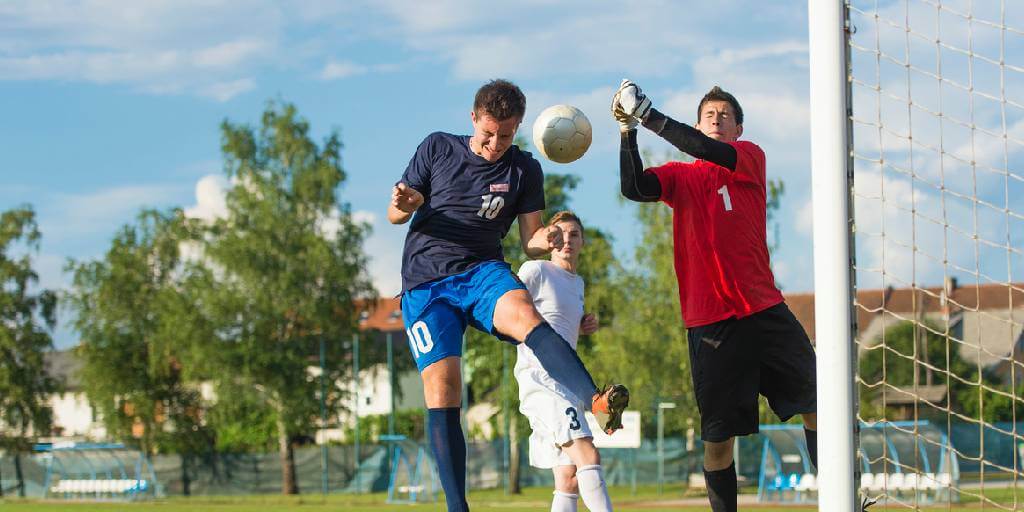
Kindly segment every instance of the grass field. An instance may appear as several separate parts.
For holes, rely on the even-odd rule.
[[[310,512],[382,512],[392,510],[431,512],[444,511],[443,499],[437,503],[421,505],[389,505],[385,503],[385,493],[358,495],[331,495],[324,497],[318,494],[299,496],[243,496],[172,498],[137,503],[44,501],[7,499],[0,501],[0,509],[4,512],[109,512],[120,511],[143,512],[281,512],[289,511]],[[655,486],[640,487],[634,495],[629,488],[612,487],[611,491],[616,510],[668,510],[688,512],[708,511],[706,501],[699,495],[686,494],[682,488],[666,486],[660,495]],[[528,488],[520,495],[506,495],[501,489],[470,492],[470,507],[475,511],[496,512],[532,512],[548,510],[550,506],[550,490],[542,488]],[[815,505],[795,506],[776,506],[749,504],[753,496],[747,494],[741,500],[741,509],[761,509],[781,512],[818,510]],[[1003,504],[1004,509],[1012,509],[1013,495],[1011,489],[988,489],[985,495]],[[963,503],[950,507],[943,505],[919,509],[930,511],[968,511],[979,510],[979,503],[965,499]],[[912,510],[908,507],[891,504],[887,507],[876,505],[870,511],[891,510]],[[1018,491],[1018,504],[1024,503],[1024,492]],[[1018,510],[1024,510],[1024,505],[1018,505]],[[994,510],[989,504],[985,509]]]

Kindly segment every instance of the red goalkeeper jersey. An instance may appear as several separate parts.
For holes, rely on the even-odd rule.
[[[662,191],[661,200],[673,208],[674,257],[683,319],[687,327],[706,325],[732,317],[740,318],[756,313],[784,301],[775,285],[766,240],[766,168],[764,151],[755,144],[745,141],[730,142],[737,152],[736,171],[700,159],[692,163],[672,162],[650,169],[659,179]]]

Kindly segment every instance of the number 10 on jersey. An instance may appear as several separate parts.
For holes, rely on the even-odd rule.
[[[477,213],[478,216],[486,218],[490,220],[495,218],[505,204],[504,196],[488,194],[481,196],[483,203],[480,209]]]
[[[410,327],[406,332],[413,352],[414,358],[418,359],[420,355],[430,352],[434,347],[434,342],[425,322],[419,320]]]

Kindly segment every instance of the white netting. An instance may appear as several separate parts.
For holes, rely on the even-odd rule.
[[[856,300],[860,420],[870,427],[899,432],[910,446],[881,443],[882,449],[858,454],[862,491],[894,507],[915,509],[931,501],[982,502],[987,509],[1024,510],[1024,350],[1024,0],[955,1],[921,0],[849,0],[849,73],[852,108],[852,142],[857,296]],[[946,438],[933,435],[936,426]]]

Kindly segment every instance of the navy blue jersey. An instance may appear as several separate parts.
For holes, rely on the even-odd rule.
[[[492,163],[473,153],[469,146],[469,137],[436,132],[429,135],[418,147],[401,180],[424,195],[424,203],[413,215],[405,243],[402,268],[403,292],[421,284],[463,272],[484,261],[504,259],[501,242],[518,214],[543,210],[545,206],[543,192],[543,174],[539,163],[529,154],[512,145],[498,161]]]

